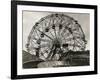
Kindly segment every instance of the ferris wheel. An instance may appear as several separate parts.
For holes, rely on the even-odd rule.
[[[67,52],[71,50],[72,51],[84,51],[86,46],[87,41],[85,39],[85,35],[82,29],[80,23],[79,25],[78,21],[67,15],[63,14],[55,13],[56,14],[51,14],[46,16],[42,18],[37,22],[36,23],[33,27],[28,37],[28,40],[26,46],[28,52],[35,55],[41,59],[44,60],[59,60],[59,58],[60,58],[62,54],[66,53],[67,55]]]

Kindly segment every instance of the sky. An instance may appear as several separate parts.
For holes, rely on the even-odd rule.
[[[23,11],[22,15],[23,17],[23,22],[22,20],[23,28],[23,42],[22,40],[23,44],[23,50],[27,51],[26,50],[25,44],[26,46],[28,36],[31,30],[35,23],[39,21],[41,18],[53,13],[55,12],[42,12],[28,11]],[[70,13],[64,12],[63,14],[67,15],[74,18],[74,19],[78,21],[78,22],[81,26],[85,35],[85,39],[87,40],[86,50],[89,50],[90,46],[90,30],[89,32],[90,28],[90,15],[87,13]]]

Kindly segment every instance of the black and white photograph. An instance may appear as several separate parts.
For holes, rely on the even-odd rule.
[[[31,11],[24,11],[22,12],[23,20],[23,29],[22,27],[23,33],[23,38],[22,40],[23,44],[23,48],[22,52],[23,56],[22,55],[23,63],[23,68],[27,69],[30,68],[41,68],[58,67],[62,67],[81,66],[85,66],[90,64],[89,60],[90,56],[89,57],[90,51],[90,15],[87,13],[72,13],[62,12],[64,13],[58,12],[43,12],[37,11],[39,12]]]
[[[12,15],[11,20],[12,18],[11,27],[11,55],[11,75],[12,79],[33,78],[52,77],[65,76],[80,75],[97,74],[97,6],[95,5],[87,5],[83,4],[83,5],[76,4],[72,4],[52,3],[41,2],[25,1],[12,1],[11,6],[11,11]]]

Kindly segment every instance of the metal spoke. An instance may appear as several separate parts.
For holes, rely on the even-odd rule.
[[[81,47],[80,45],[72,44],[67,44],[70,46],[74,46]]]
[[[78,42],[75,43],[80,44],[80,47],[83,47],[83,43],[82,45],[78,40],[74,40]]]
[[[54,27],[54,30],[53,28],[55,35],[56,40],[57,39],[56,30],[56,25],[54,23],[54,19],[56,18],[53,18],[53,23],[52,27]]]
[[[51,17],[50,20],[48,24],[48,28],[49,27],[51,26],[50,22],[51,24]],[[49,29],[49,32],[52,36],[54,39],[54,36]]]
[[[36,33],[39,38],[40,38],[40,36],[37,32],[35,29],[35,31]]]
[[[43,32],[38,29],[37,30],[42,33],[47,37],[52,40],[54,40],[49,36],[47,35]]]
[[[40,40],[44,42],[52,42],[50,40],[41,38]]]
[[[37,44],[33,39],[32,42],[35,42],[33,43]]]
[[[49,59],[51,56],[52,50],[53,52],[54,45],[52,45],[52,48],[51,48],[49,53],[46,59]]]
[[[54,36],[51,32],[50,30],[49,32],[52,36],[54,39]]]
[[[42,52],[40,52],[40,53],[44,58],[45,59],[46,58]]]
[[[50,43],[46,43],[48,44],[42,44],[39,46],[43,47],[46,47],[50,45]]]

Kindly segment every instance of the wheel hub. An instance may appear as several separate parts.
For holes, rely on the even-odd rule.
[[[61,44],[59,40],[58,39],[54,39],[53,43],[55,47],[56,48],[60,48],[61,46]]]

